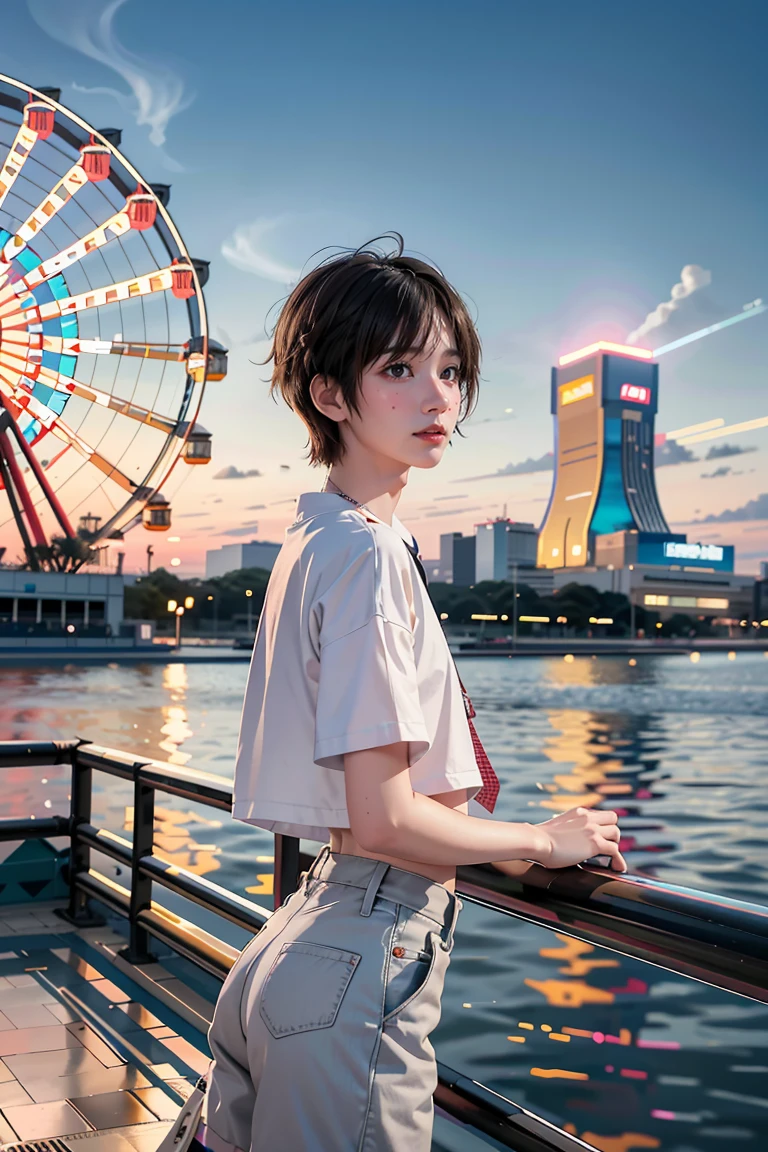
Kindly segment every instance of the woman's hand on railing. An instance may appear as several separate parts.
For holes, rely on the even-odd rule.
[[[618,872],[627,872],[627,864],[619,850],[620,832],[616,813],[609,810],[605,811],[576,807],[535,826],[538,830],[546,835],[549,847],[536,855],[536,861],[545,867],[554,869],[572,866],[597,856],[606,856],[610,858],[610,868]]]

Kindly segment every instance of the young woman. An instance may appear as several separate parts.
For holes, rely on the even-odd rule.
[[[304,422],[309,435],[309,462],[329,469],[323,490],[303,493],[271,573],[247,683],[236,767],[234,817],[269,830],[326,843],[300,884],[243,951],[222,988],[209,1036],[213,1057],[200,1140],[212,1152],[429,1152],[437,1068],[429,1037],[439,1019],[441,996],[461,903],[454,894],[456,865],[492,861],[508,872],[524,870],[530,861],[557,868],[606,854],[616,870],[624,870],[615,814],[576,809],[537,825],[493,821],[473,814],[478,799],[492,809],[493,793],[484,786],[458,675],[417,566],[413,538],[394,514],[412,468],[436,468],[454,431],[476,401],[481,345],[461,297],[434,266],[402,255],[401,237],[397,253],[385,256],[369,248],[327,260],[298,283],[281,311],[274,334],[272,386]]]

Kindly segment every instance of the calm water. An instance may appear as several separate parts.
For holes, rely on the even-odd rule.
[[[466,904],[446,985],[443,1019],[434,1041],[440,1058],[584,1137],[605,1152],[660,1148],[667,1152],[710,1152],[730,1142],[748,1152],[768,1147],[768,1011],[759,1005]],[[604,658],[498,660],[461,658],[461,673],[478,711],[476,725],[503,782],[498,811],[501,818],[536,820],[585,801],[620,808],[630,868],[655,877],[768,904],[768,803],[764,784],[768,762],[768,661],[759,655],[704,654],[696,665],[684,657]],[[77,736],[231,776],[246,664],[0,670],[0,739]],[[215,817],[219,814],[167,798],[158,808],[157,846],[169,859],[268,902],[271,892],[271,837]],[[0,815],[66,811],[66,773],[52,768],[46,773],[17,770],[4,778]],[[132,827],[131,793],[117,781],[107,780],[94,799],[94,820],[118,831]],[[470,1148],[466,1138],[438,1124],[436,1147]],[[114,876],[115,864],[102,859],[95,864]],[[565,1027],[584,1033],[559,1041]]]

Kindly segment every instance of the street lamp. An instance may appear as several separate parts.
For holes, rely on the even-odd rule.
[[[184,614],[185,610],[184,606],[178,605],[177,601],[173,599],[169,599],[167,603],[167,612],[175,614],[176,620],[176,636],[175,643],[177,648],[180,647],[181,623],[181,618]],[[186,604],[190,601],[194,602],[193,597],[187,597]]]
[[[176,647],[179,648],[181,640],[181,619],[186,609],[182,606],[178,606],[175,613],[176,619]]]
[[[208,602],[213,602],[213,634],[215,638],[217,636],[218,620],[217,616],[218,612],[218,599],[213,594],[209,594],[207,597]]]
[[[253,591],[250,589],[246,589],[245,594],[247,599],[248,613],[248,634],[250,635],[252,631],[252,601]]]

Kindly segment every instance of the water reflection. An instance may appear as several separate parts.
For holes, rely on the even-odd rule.
[[[435,1041],[443,1059],[567,1127],[604,1152],[659,1148],[666,1152],[705,1152],[737,1139],[747,1152],[768,1146],[768,1117],[764,1086],[768,1063],[767,1009],[641,963],[466,904],[446,987],[443,1018]],[[463,660],[461,672],[478,712],[476,725],[503,783],[497,811],[501,819],[538,821],[577,804],[615,808],[621,817],[624,852],[633,871],[762,903],[768,891],[768,807],[762,782],[768,759],[768,679],[764,659],[705,655],[696,664],[684,658],[565,660]],[[231,777],[246,667],[173,666],[0,670],[0,738],[81,736]],[[260,900],[272,894],[272,837],[175,798],[158,796],[155,845],[164,858]],[[62,769],[15,769],[5,775],[0,814],[24,815],[66,811],[70,778]],[[94,798],[94,820],[130,838],[133,818],[131,788],[103,777]]]

